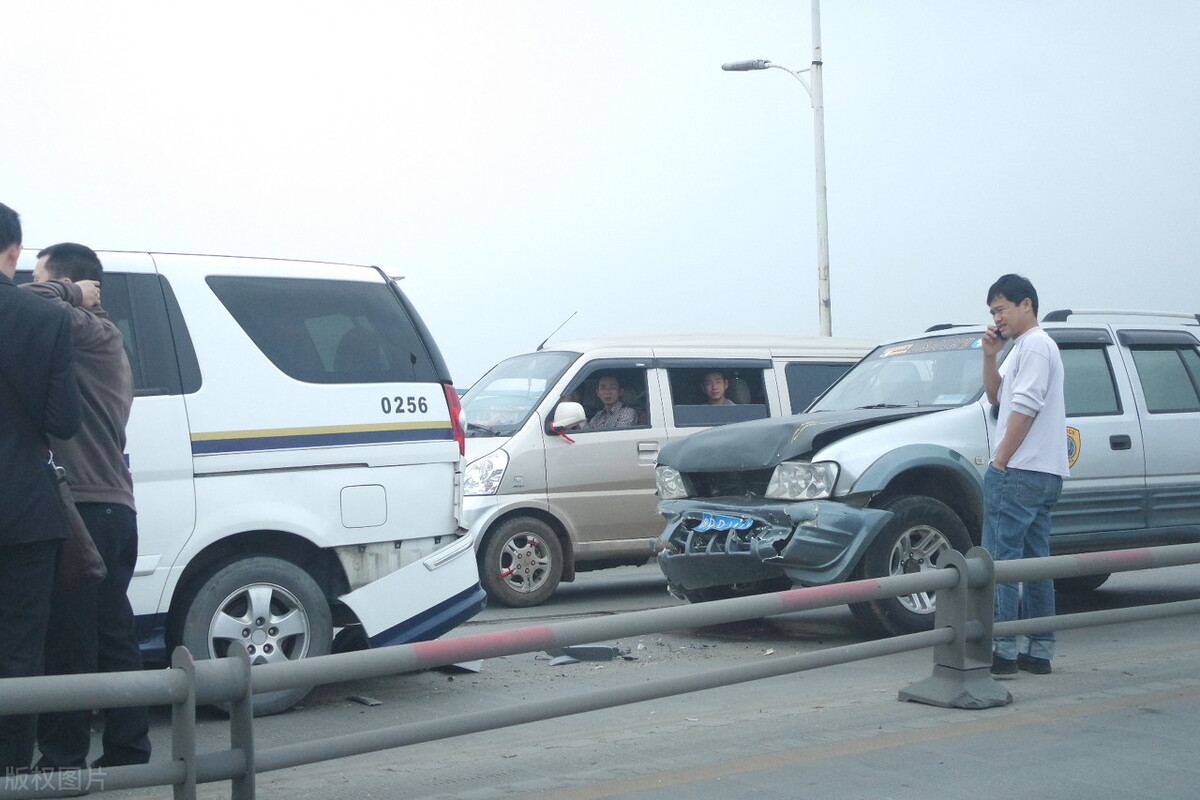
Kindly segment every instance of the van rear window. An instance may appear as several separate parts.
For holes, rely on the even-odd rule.
[[[439,382],[438,368],[416,325],[391,287],[384,283],[293,278],[210,276],[206,281],[222,303],[263,354],[284,373],[297,380],[313,383]]]

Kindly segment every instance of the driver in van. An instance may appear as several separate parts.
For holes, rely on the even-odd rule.
[[[730,383],[728,379],[722,371],[715,370],[704,373],[701,385],[708,405],[737,405],[726,396]]]
[[[609,373],[600,376],[597,385],[596,394],[604,406],[585,424],[580,429],[587,431],[637,426],[637,413],[635,409],[625,406],[621,401],[621,382],[617,375]]]

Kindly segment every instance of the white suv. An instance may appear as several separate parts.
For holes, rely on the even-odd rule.
[[[660,564],[674,592],[692,601],[801,586],[935,569],[947,549],[966,550],[981,537],[982,485],[995,424],[982,388],[982,326],[937,326],[918,337],[883,344],[861,361],[802,415],[708,430],[662,449],[657,472],[660,511],[668,523],[657,543]],[[1047,314],[1043,326],[1059,346],[1065,370],[1066,438],[1071,472],[1053,514],[1051,551],[1067,553],[1200,541],[1200,338],[1196,315],[1066,311]],[[855,616],[871,630],[903,634],[933,625],[934,597],[925,593],[852,605]],[[1098,586],[1106,576],[1071,581],[1078,589]],[[1189,325],[1162,323],[1170,315],[1191,320]],[[1084,320],[1084,315],[1109,317],[1106,321]]]
[[[146,660],[157,662],[182,643],[199,658],[222,656],[234,641],[245,642],[255,664],[330,653],[337,627],[341,646],[381,646],[437,637],[478,612],[484,606],[470,536],[459,526],[462,437],[457,396],[435,343],[397,284],[378,268],[337,264],[136,252],[102,252],[104,307],[124,335],[137,395],[128,427],[128,460],[134,478],[139,530],[139,557],[129,592]],[[303,690],[256,697],[255,713],[279,712],[301,699]],[[19,266],[32,269],[32,256]]]

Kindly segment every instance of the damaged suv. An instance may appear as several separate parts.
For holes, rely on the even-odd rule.
[[[801,415],[742,423],[701,432],[663,448],[656,470],[659,510],[668,523],[655,546],[671,592],[692,602],[933,569],[950,548],[965,551],[981,540],[982,484],[996,422],[982,386],[982,326],[936,326],[919,337],[883,345],[870,353]],[[1131,312],[1056,311],[1042,320],[1063,354],[1068,427],[1065,433],[1071,471],[1053,516],[1052,553],[1069,553],[1200,541],[1200,358],[1199,315]],[[933,623],[933,592],[852,604],[853,615],[873,633],[897,634],[929,629]],[[1076,589],[1097,588],[1107,576],[1071,578]],[[1127,321],[1075,322],[1084,315]],[[1185,325],[1161,322],[1175,315],[1190,320]]]

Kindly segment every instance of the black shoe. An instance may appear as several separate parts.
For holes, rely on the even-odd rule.
[[[994,653],[990,672],[993,675],[1009,675],[1016,674],[1018,670],[1018,662],[1014,659],[1006,659]]]
[[[91,768],[95,770],[99,770],[107,768],[125,766],[145,764],[149,762],[149,755],[132,758],[110,758],[106,756],[101,757],[92,762]]]
[[[1017,658],[1016,664],[1019,669],[1034,674],[1050,674],[1052,670],[1049,659],[1031,656],[1022,652]]]

